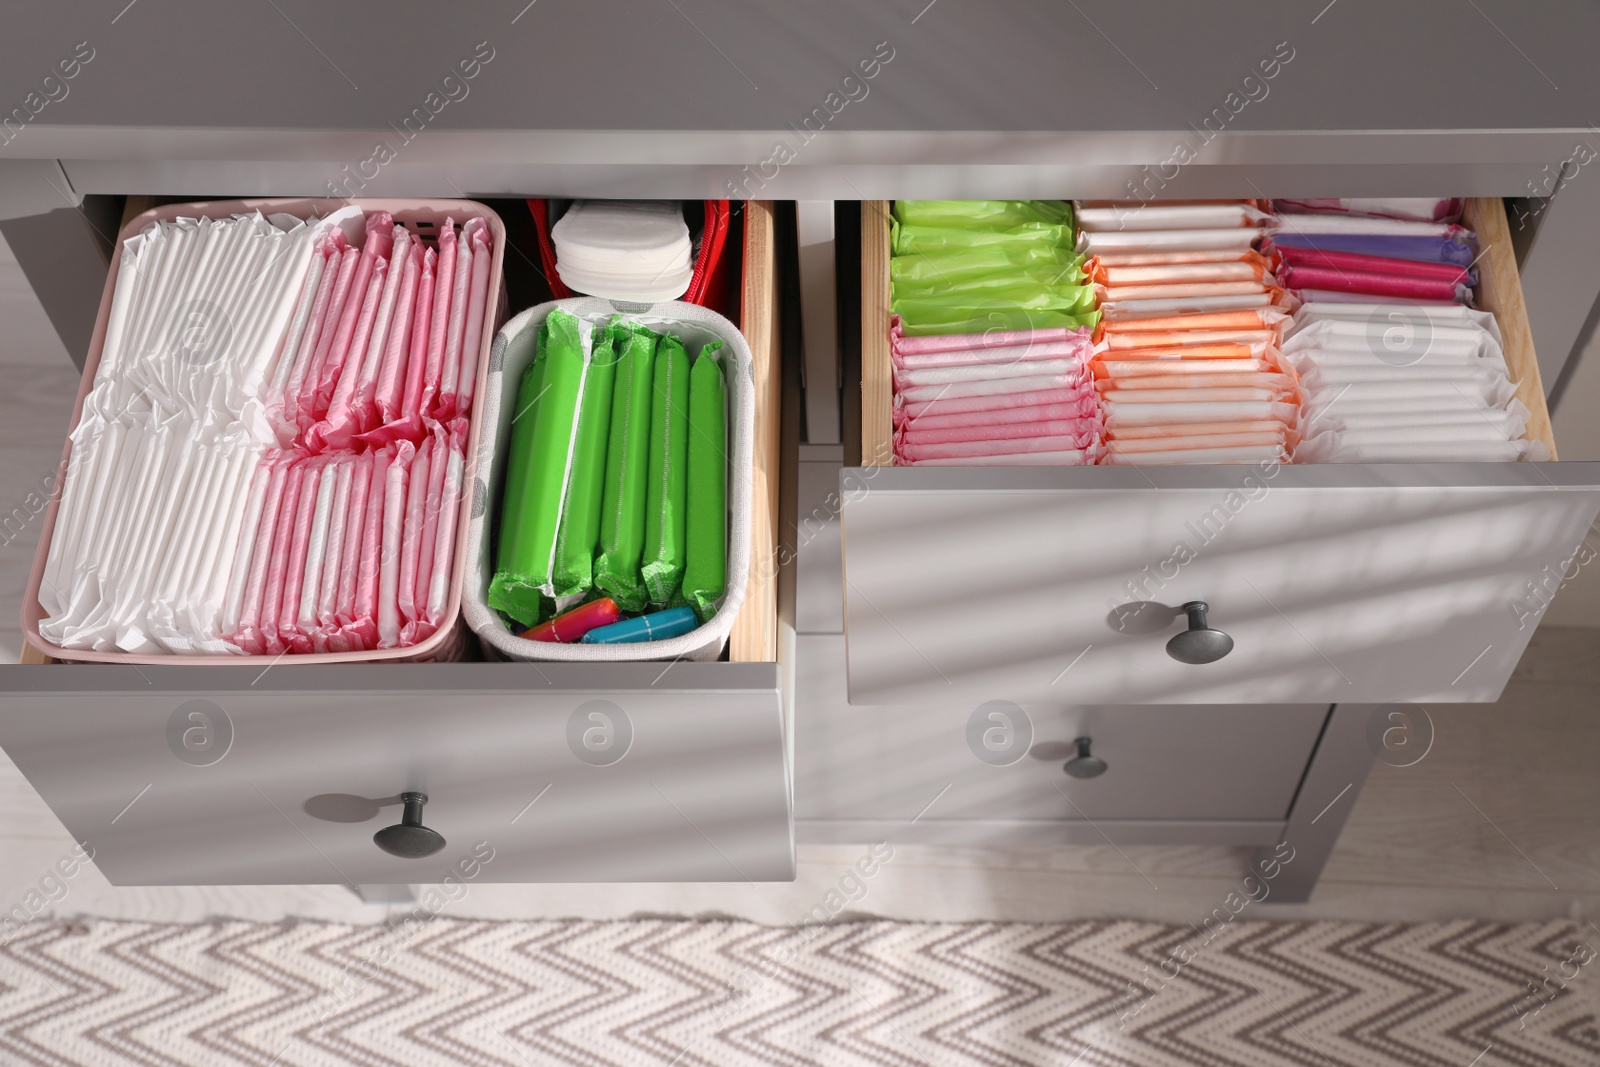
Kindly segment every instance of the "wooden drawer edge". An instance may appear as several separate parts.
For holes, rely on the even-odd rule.
[[[749,576],[743,605],[734,623],[727,646],[730,662],[770,662],[778,659],[777,592],[777,546],[782,418],[780,361],[776,350],[777,282],[773,204],[767,201],[748,201],[745,206],[744,269],[740,326],[752,353],[756,403],[753,473],[754,485]]]
[[[1544,443],[1554,460],[1558,457],[1530,327],[1504,203],[1501,198],[1467,198],[1461,222],[1478,235],[1480,284],[1475,289],[1477,307],[1493,313],[1501,328],[1504,354],[1512,379],[1517,383],[1515,396],[1529,409],[1530,417],[1524,436]]]
[[[890,316],[890,201],[874,200],[861,202],[862,267],[861,272],[862,308],[861,372],[862,384],[862,420],[861,465],[869,467],[893,465],[892,418],[893,399],[892,364],[887,326]]]

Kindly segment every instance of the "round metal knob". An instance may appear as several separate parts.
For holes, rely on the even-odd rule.
[[[1084,779],[1098,777],[1108,769],[1107,761],[1091,755],[1091,739],[1087,737],[1079,737],[1074,740],[1077,751],[1076,757],[1066,762],[1063,768],[1066,774],[1075,778]]]
[[[402,858],[421,858],[434,854],[443,848],[447,842],[443,836],[422,824],[422,811],[429,798],[419,791],[400,794],[404,807],[401,823],[382,829],[375,833],[373,839],[379,848],[392,855]]]
[[[1167,653],[1178,661],[1190,664],[1202,664],[1214,662],[1226,656],[1234,647],[1233,639],[1223,631],[1208,627],[1206,616],[1209,609],[1205,601],[1191,601],[1183,605],[1183,611],[1188,615],[1188,629],[1172,638],[1166,645]]]

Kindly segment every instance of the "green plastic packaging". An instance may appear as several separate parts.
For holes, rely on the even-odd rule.
[[[919,281],[895,281],[893,291],[895,299],[938,299],[950,305],[981,305],[1007,301],[1020,305],[1037,298],[1047,298],[1050,306],[1079,306],[1087,298],[1092,305],[1093,287],[1084,282],[1082,270],[1075,265],[1064,268],[1010,268],[968,277],[957,283],[927,283]]]
[[[523,543],[527,536],[523,527],[529,511],[523,505],[531,475],[534,430],[540,400],[548,337],[548,324],[541,324],[536,333],[534,358],[520,379],[509,437],[505,489],[501,506],[497,561],[506,558],[508,545]],[[492,607],[509,613],[514,579],[498,564],[489,589],[488,601]],[[526,598],[520,592],[515,595],[518,604],[525,604]]]
[[[906,225],[945,228],[985,230],[1007,230],[1030,224],[1071,227],[1073,222],[1072,204],[1066,200],[897,200],[893,209],[894,218]]]
[[[685,510],[688,425],[689,359],[680,339],[668,332],[658,342],[653,374],[644,558],[641,570],[650,603],[659,607],[668,604],[680,584],[685,561]]]
[[[573,422],[576,417],[584,366],[580,321],[575,316],[558,310],[551,312],[542,328],[534,363],[524,375],[518,391],[518,417],[513,425],[501,511],[497,566],[489,588],[489,605],[526,625],[537,624],[541,615],[540,594],[551,595],[556,543]],[[530,429],[520,429],[520,423],[532,419]]]
[[[891,226],[892,252],[897,255],[945,253],[1004,245],[1029,244],[1045,247],[1074,248],[1075,236],[1072,226],[1030,223],[1007,230],[977,230],[900,224],[896,219]]]
[[[1083,283],[1082,265],[1085,257],[1069,249],[1030,243],[1012,243],[978,247],[949,252],[917,254],[894,257],[891,261],[891,278],[898,292],[908,285],[960,287],[975,279],[983,279],[1012,268],[1020,270],[1030,277],[1059,277],[1069,282]]]
[[[895,202],[892,221],[891,308],[901,319],[904,332],[911,336],[1091,326],[1099,319],[1093,288],[1083,272],[1083,258],[1075,252],[1071,203],[1064,201],[907,201]]]
[[[572,456],[558,534],[553,596],[566,597],[588,593],[593,586],[593,563],[599,537],[616,364],[613,329],[609,326],[594,330],[590,355],[586,366],[578,411],[578,423],[573,436]]]
[[[920,296],[904,298],[896,290],[891,305],[893,310],[909,320],[920,320],[945,309],[956,308],[979,310],[1010,308],[1033,311],[1092,312],[1095,307],[1093,287],[1065,285],[1050,286],[1034,282],[1018,282],[1008,287],[977,291],[955,291],[945,296]]]
[[[600,552],[594,563],[595,584],[627,612],[642,612],[648,599],[640,570],[645,540],[647,485],[649,478],[652,387],[658,335],[641,324],[618,322],[611,327],[618,360],[613,391],[600,529]]]
[[[727,438],[726,385],[721,364],[715,358],[723,343],[713,340],[702,347],[690,372],[686,537],[686,560],[681,592],[703,624],[714,615],[726,584],[727,526]]]

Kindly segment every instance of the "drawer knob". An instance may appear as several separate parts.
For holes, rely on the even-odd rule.
[[[1091,755],[1091,739],[1087,737],[1077,737],[1074,742],[1077,750],[1076,757],[1066,762],[1063,768],[1066,774],[1074,778],[1085,779],[1098,777],[1108,769],[1107,761]]]
[[[434,854],[443,848],[446,842],[443,836],[422,824],[422,811],[429,798],[421,792],[407,792],[400,795],[404,808],[401,823],[380,830],[374,834],[374,841],[380,849],[394,856],[402,858],[421,858]]]
[[[1223,631],[1208,627],[1207,620],[1208,604],[1203,601],[1192,601],[1183,604],[1183,611],[1188,615],[1188,629],[1172,638],[1166,645],[1167,653],[1178,661],[1190,664],[1202,664],[1214,662],[1226,656],[1234,647],[1233,639]]]

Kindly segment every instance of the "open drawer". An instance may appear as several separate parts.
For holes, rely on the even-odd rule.
[[[1024,704],[1481,702],[1497,700],[1550,598],[1572,566],[1600,506],[1600,463],[1457,463],[1175,467],[891,468],[892,377],[889,347],[889,204],[863,205],[862,467],[842,470],[841,487],[849,699],[855,705],[1006,700]],[[1480,237],[1478,305],[1497,314],[1518,396],[1533,414],[1528,432],[1555,453],[1502,202],[1470,199],[1465,221]],[[1208,603],[1207,624],[1233,637],[1233,651],[1211,664],[1178,663],[1163,647],[1185,627],[1184,603]]]
[[[723,662],[584,664],[472,663],[297,665],[289,658],[186,667],[54,663],[26,654],[23,665],[0,667],[0,745],[116,885],[218,884],[427,883],[454,877],[500,882],[789,880],[794,874],[791,777],[778,641],[777,526],[781,379],[774,331],[776,283],[771,205],[750,201],[744,214],[741,324],[754,358],[757,400],[751,580]],[[379,848],[373,833],[402,821],[402,793],[426,794],[419,821],[444,838],[444,845],[423,858],[404,858]]]

